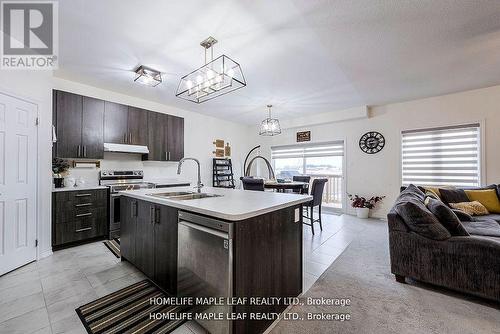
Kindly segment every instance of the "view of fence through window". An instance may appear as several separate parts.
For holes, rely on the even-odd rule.
[[[343,173],[344,145],[343,141],[334,141],[336,142],[282,146],[272,147],[272,158],[276,177],[281,179],[290,180],[296,175],[306,175],[311,176],[311,183],[316,178],[324,178],[328,179],[323,197],[323,206],[338,209],[342,208],[343,191],[342,187]]]

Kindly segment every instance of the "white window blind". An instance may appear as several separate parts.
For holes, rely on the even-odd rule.
[[[340,156],[344,156],[344,146],[343,141],[337,141],[333,142],[330,142],[318,144],[308,144],[294,145],[271,147],[272,155],[272,159],[300,158],[313,157]]]
[[[402,131],[402,184],[407,185],[411,183],[419,185],[439,186],[443,185],[466,186],[480,186],[480,124],[470,124],[468,125],[454,126],[420,130]]]

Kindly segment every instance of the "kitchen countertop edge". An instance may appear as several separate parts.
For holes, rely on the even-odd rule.
[[[212,217],[229,221],[240,221],[258,216],[264,214],[279,210],[299,204],[302,204],[310,201],[314,198],[311,196],[304,196],[304,198],[289,201],[285,203],[271,206],[267,208],[251,211],[247,213],[237,214],[227,214],[190,205],[183,203],[189,201],[181,201],[169,200],[158,198],[133,191],[125,191],[121,193],[122,195],[162,205],[174,207],[183,210],[206,215]]]
[[[90,186],[72,187],[52,188],[52,193],[56,192],[75,191],[96,190],[103,189],[108,189],[108,187],[99,185],[88,185]]]

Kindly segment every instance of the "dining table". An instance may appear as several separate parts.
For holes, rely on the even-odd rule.
[[[285,192],[285,190],[307,190],[309,186],[309,182],[292,181],[278,182],[275,180],[266,180],[264,183],[264,188],[269,189],[273,189],[279,192]]]

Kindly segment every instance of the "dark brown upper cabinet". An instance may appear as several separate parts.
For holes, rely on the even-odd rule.
[[[104,131],[104,142],[121,144],[142,145],[144,146],[148,144],[148,111],[138,108],[110,102],[105,102]]]
[[[146,110],[134,107],[129,106],[128,109],[128,144],[137,145],[141,145],[146,146],[148,143],[148,114],[151,113]]]
[[[116,103],[105,101],[104,128],[104,142],[108,143],[112,143],[123,144],[127,143],[128,137],[128,106]]]
[[[167,135],[168,119],[168,115],[160,113],[153,112],[149,112],[148,117],[148,148],[150,153],[147,156],[147,160],[158,161],[167,161]]]
[[[148,147],[150,152],[147,156],[147,160],[160,161],[178,161],[184,157],[184,119],[179,117],[154,112],[150,112],[148,118],[148,126],[149,130],[148,137]]]
[[[88,97],[83,97],[82,129],[82,154],[84,158],[102,159],[104,156],[103,145],[104,121],[104,101]]]
[[[167,161],[177,161],[181,160],[184,156],[184,119],[180,117],[172,116],[168,115],[167,140]]]
[[[56,126],[57,142],[54,146],[53,151],[54,156],[65,158],[79,158],[102,159],[104,155],[104,143],[127,144],[148,146],[150,153],[142,156],[143,160],[160,161],[178,161],[184,157],[184,119],[180,117],[159,113],[117,103],[110,102],[66,92],[54,90],[53,100],[54,116],[53,122]]]
[[[103,157],[103,143],[102,145],[103,133],[104,101],[86,97],[71,93],[60,91],[54,91],[54,113],[57,141],[55,145],[55,156],[62,158],[86,158],[99,159]]]

